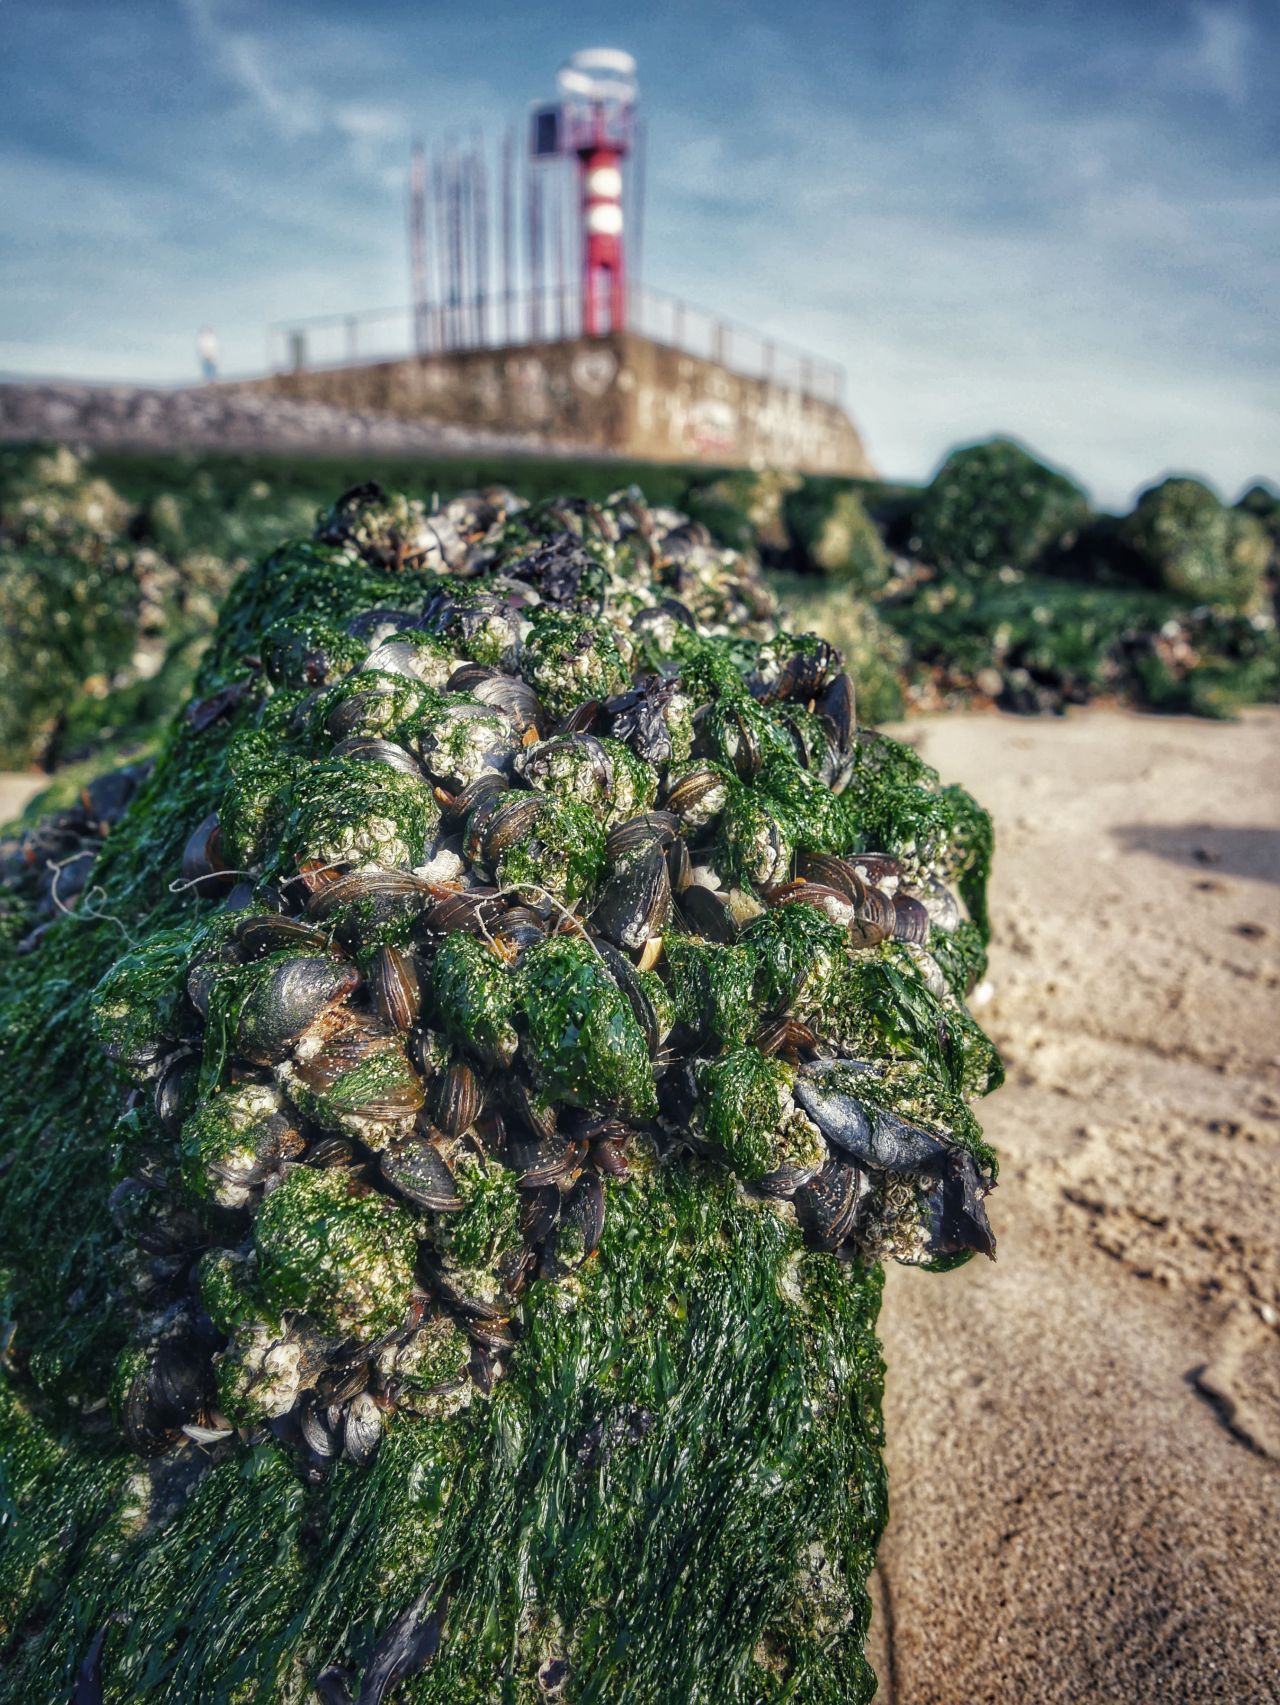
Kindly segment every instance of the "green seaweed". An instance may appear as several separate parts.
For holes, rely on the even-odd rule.
[[[542,942],[529,951],[519,973],[520,1002],[537,1087],[549,1098],[600,1111],[615,1111],[623,1117],[646,1117],[657,1111],[648,1051],[627,998],[608,973],[593,945],[581,938],[565,937]]]
[[[410,1219],[381,1198],[356,1193],[342,1170],[318,1171],[300,1167],[290,1171],[266,1197],[253,1225],[259,1288],[270,1310],[309,1313],[324,1331],[371,1338],[403,1318],[411,1287],[416,1240]]]

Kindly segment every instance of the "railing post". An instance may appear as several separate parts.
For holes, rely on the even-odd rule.
[[[307,349],[305,332],[297,330],[289,332],[288,341],[291,371],[298,372],[304,370],[307,364]]]

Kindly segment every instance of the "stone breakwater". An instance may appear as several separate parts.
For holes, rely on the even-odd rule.
[[[0,382],[0,441],[54,440],[82,445],[169,449],[179,446],[224,450],[297,449],[319,454],[357,451],[378,454],[580,454],[582,448],[565,444],[553,450],[530,434],[494,432],[428,421],[410,421],[320,402],[276,397],[221,384],[175,389],[62,382]]]

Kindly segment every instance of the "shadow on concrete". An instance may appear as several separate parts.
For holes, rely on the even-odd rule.
[[[1150,853],[1213,874],[1280,883],[1280,834],[1266,828],[1204,824],[1165,825],[1120,825],[1111,832],[1124,850]]]

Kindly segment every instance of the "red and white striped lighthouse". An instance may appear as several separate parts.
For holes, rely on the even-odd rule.
[[[626,318],[626,284],[624,254],[623,162],[631,148],[636,91],[635,59],[620,50],[597,48],[574,53],[557,76],[561,100],[562,151],[578,156],[582,229],[582,330],[588,337],[624,329]]]

